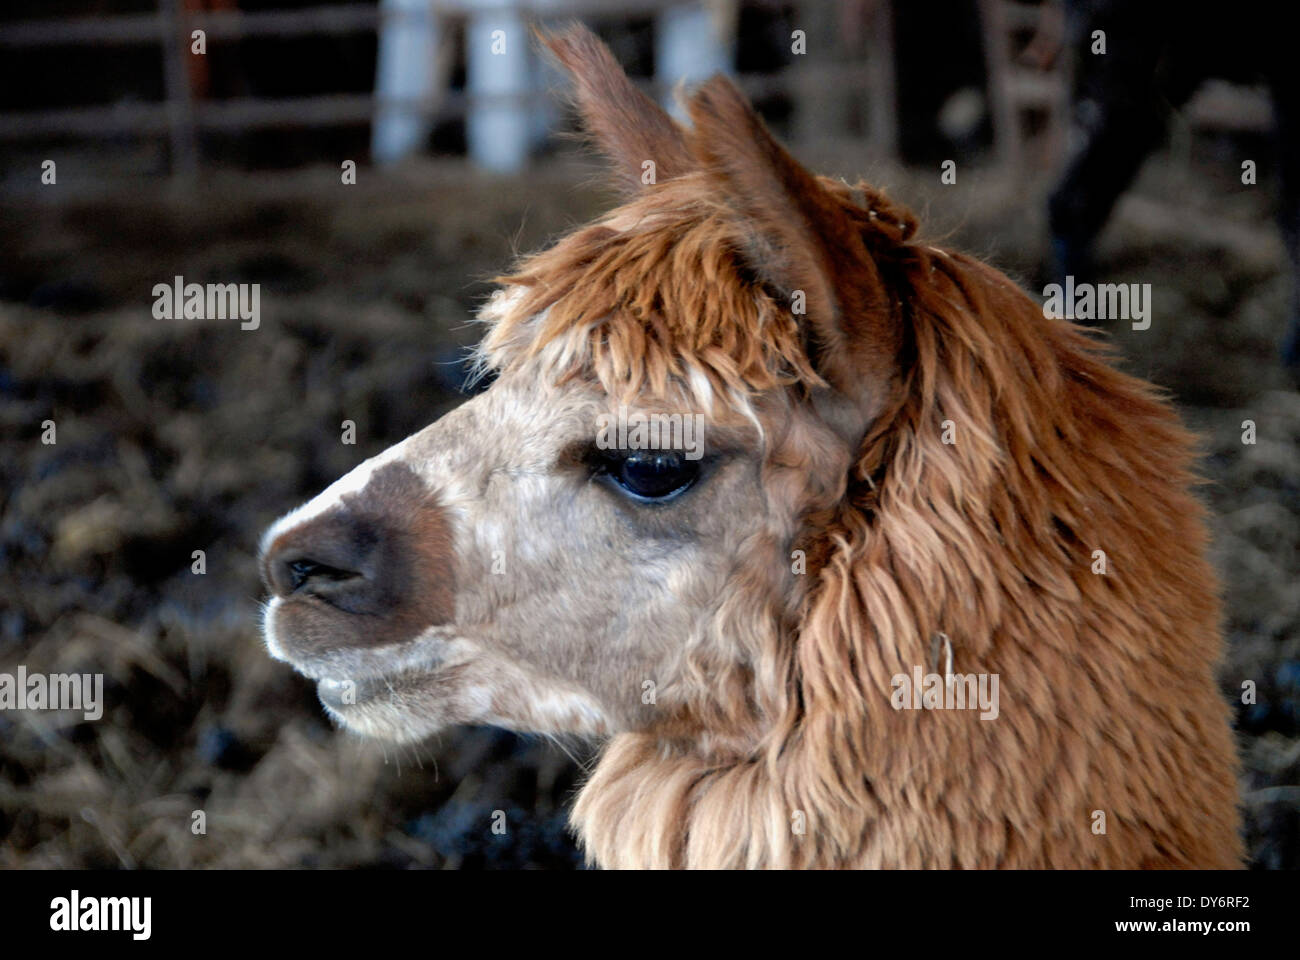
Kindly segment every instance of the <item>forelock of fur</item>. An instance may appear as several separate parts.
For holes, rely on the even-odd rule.
[[[527,364],[553,384],[581,378],[599,384],[612,398],[663,397],[673,388],[706,410],[718,400],[741,407],[756,394],[789,387],[801,396],[827,385],[813,368],[807,349],[807,334],[788,304],[747,267],[742,251],[755,240],[732,208],[712,195],[700,174],[687,174],[631,200],[605,218],[566,237],[547,250],[523,260],[512,274],[497,278],[504,286],[478,315],[489,327],[474,360],[479,375]],[[863,183],[853,187],[819,177],[821,184],[854,222],[868,250],[894,256],[915,228],[914,220]]]
[[[685,178],[629,203],[606,220],[576,232],[548,250],[524,261],[514,274],[499,279],[516,292],[483,312],[491,327],[480,348],[482,365],[495,371],[525,363],[556,385],[578,378],[595,381],[613,398],[628,402],[640,396],[665,397],[674,384],[707,410],[713,398],[741,400],[756,393],[798,383],[818,383],[803,353],[797,321],[738,266],[735,226],[725,212],[700,195],[698,178]]]

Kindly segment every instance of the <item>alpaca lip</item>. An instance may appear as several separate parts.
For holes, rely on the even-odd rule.
[[[318,697],[325,707],[338,711],[354,707],[371,699],[385,686],[381,683],[370,679],[353,680],[326,677],[319,680],[317,684]]]

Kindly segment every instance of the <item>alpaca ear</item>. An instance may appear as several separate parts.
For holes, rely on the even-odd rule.
[[[576,25],[558,33],[537,32],[539,39],[571,76],[575,85],[575,98],[585,129],[599,148],[610,160],[620,186],[634,192],[645,184],[680,176],[693,168],[694,164],[681,129],[662,108],[633,85],[605,45],[585,27]]]
[[[801,318],[813,367],[832,387],[861,407],[876,406],[886,381],[893,375],[901,337],[881,277],[863,241],[861,229],[844,209],[841,200],[831,194],[776,141],[740,91],[724,76],[715,76],[698,89],[688,105],[692,122],[691,147],[697,161],[717,187],[717,193],[739,216],[744,238],[740,252],[749,267],[797,313],[801,302],[806,312]]]

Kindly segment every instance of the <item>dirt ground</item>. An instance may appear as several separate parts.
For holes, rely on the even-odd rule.
[[[453,731],[417,748],[386,748],[334,731],[316,703],[313,686],[264,654],[258,638],[257,536],[277,515],[459,402],[463,347],[476,337],[468,320],[516,249],[527,251],[605,207],[585,171],[560,158],[517,180],[495,180],[442,164],[418,165],[386,178],[363,168],[358,186],[342,186],[334,169],[247,176],[215,175],[192,195],[149,182],[79,195],[76,189],[0,196],[0,670],[104,672],[106,716],[95,724],[68,713],[0,712],[0,867],[571,867],[580,864],[563,819],[587,754],[485,728]],[[1100,252],[1107,279],[1152,283],[1156,302],[1150,330],[1114,329],[1130,369],[1169,388],[1204,442],[1217,565],[1224,580],[1229,648],[1222,687],[1237,706],[1248,846],[1256,868],[1300,867],[1300,396],[1275,362],[1289,284],[1265,186],[1254,192],[1215,179],[1213,162],[1156,156],[1108,229]],[[826,172],[872,178],[920,212],[931,236],[985,256],[1025,281],[1035,276],[1044,253],[1044,180],[965,171],[954,188],[939,185],[937,173],[859,166],[842,150],[808,147],[800,155]],[[195,282],[260,282],[262,327],[243,332],[231,321],[155,321],[151,288],[178,275]],[[508,834],[496,836],[485,827],[493,810],[507,811]],[[1239,705],[1242,681],[1258,685],[1257,703]],[[356,445],[340,442],[342,420],[356,421]],[[57,423],[57,444],[39,441],[45,419]],[[1242,444],[1243,420],[1255,421],[1258,443]],[[205,811],[207,834],[191,833],[193,811]],[[206,574],[191,572],[193,550],[206,552]]]

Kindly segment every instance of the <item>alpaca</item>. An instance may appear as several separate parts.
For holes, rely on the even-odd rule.
[[[366,735],[406,741],[469,722],[605,741],[571,816],[589,861],[605,867],[1159,868],[1240,866],[1233,734],[1213,677],[1222,646],[1203,510],[1192,494],[1193,441],[1155,388],[1115,370],[1107,350],[1070,322],[1050,318],[1000,272],[970,257],[919,242],[914,217],[875,189],[811,175],[774,139],[730,80],[715,76],[688,97],[689,130],[636,90],[598,39],[578,26],[544,40],[575,81],[579,112],[627,195],[614,211],[519,264],[481,311],[480,367],[497,375],[488,390],[348,474],[266,531],[260,563],[271,594],[263,626],[268,651],[318,682],[320,701],[339,724]],[[673,427],[657,445],[634,443],[633,419],[701,425],[694,456]]]

